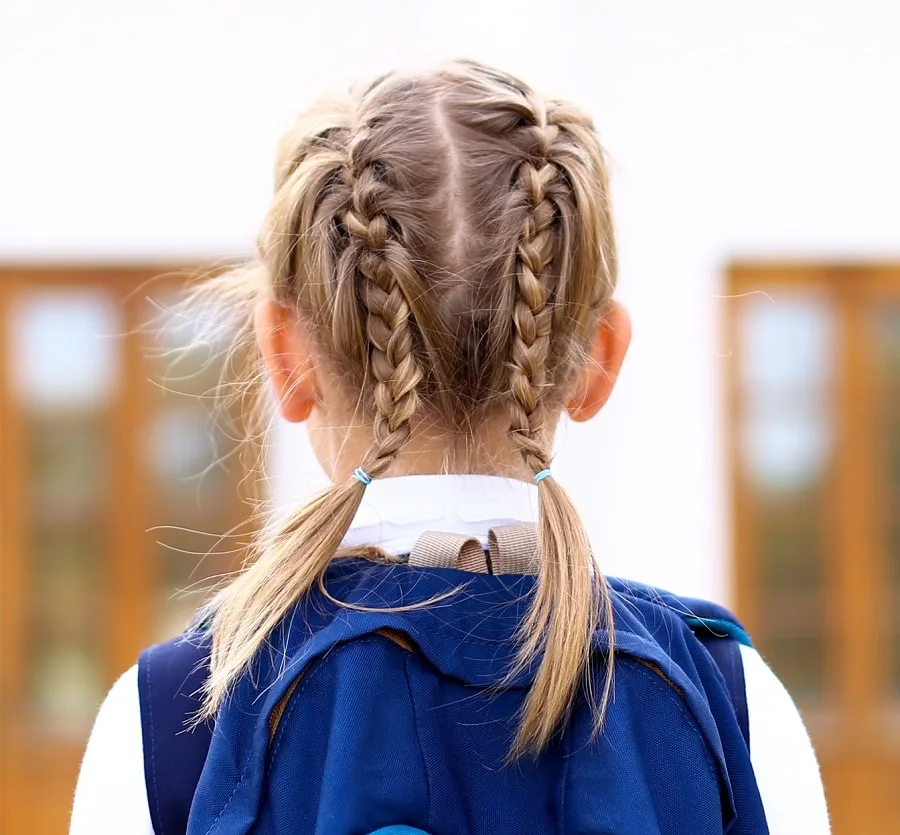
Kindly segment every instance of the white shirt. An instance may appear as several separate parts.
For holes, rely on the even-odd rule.
[[[537,488],[524,482],[486,476],[406,476],[375,481],[367,488],[364,500],[343,543],[347,545],[375,544],[392,554],[408,553],[419,536],[429,530],[467,534],[487,545],[488,529],[505,524],[537,520]],[[830,831],[824,792],[812,744],[790,695],[755,649],[742,646],[751,739],[751,759],[772,835],[827,835]],[[99,711],[80,769],[69,835],[154,835],[145,787],[137,667],[132,667],[114,684]]]

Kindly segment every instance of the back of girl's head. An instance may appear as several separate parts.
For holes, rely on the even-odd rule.
[[[553,424],[568,396],[615,283],[615,251],[603,154],[589,118],[569,104],[541,98],[515,78],[477,64],[460,62],[418,74],[396,73],[319,102],[298,120],[279,145],[274,200],[260,237],[258,265],[214,279],[206,292],[227,291],[250,307],[269,296],[294,313],[325,363],[372,423],[373,444],[361,467],[372,479],[389,473],[419,421],[439,426],[450,437],[469,439],[485,421],[503,419],[526,478],[550,467]],[[552,739],[583,679],[598,618],[610,619],[609,593],[591,561],[583,527],[565,493],[553,478],[540,480],[542,563],[531,613],[522,630],[521,664],[544,654],[522,720],[517,749],[538,751]],[[288,608],[319,579],[338,549],[366,488],[360,480],[340,481],[255,545],[254,561],[211,602],[215,643],[206,709],[211,714]]]

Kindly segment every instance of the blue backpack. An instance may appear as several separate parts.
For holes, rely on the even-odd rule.
[[[311,591],[275,632],[217,716],[214,732],[205,724],[189,732],[184,726],[199,706],[197,692],[208,671],[210,636],[183,638],[144,651],[139,671],[146,783],[156,835],[276,835],[438,835],[550,833],[605,835],[765,835],[768,830],[749,755],[749,730],[739,643],[750,643],[737,621],[725,609],[630,582],[611,580],[616,631],[613,697],[601,735],[593,736],[590,706],[581,698],[555,742],[541,756],[506,762],[534,666],[507,682],[518,626],[527,611],[535,580],[525,573],[504,573],[502,561],[477,549],[490,574],[441,567],[440,549],[414,554],[409,564],[386,564],[352,558],[334,560],[324,579],[329,595]],[[386,610],[430,600],[459,588],[443,602],[400,612]],[[607,634],[599,629],[593,642],[599,658],[607,647]],[[601,689],[604,664],[596,664],[594,691]],[[369,610],[337,606],[329,597]]]

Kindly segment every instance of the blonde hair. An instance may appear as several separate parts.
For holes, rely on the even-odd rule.
[[[373,479],[385,474],[410,438],[412,421],[426,416],[457,437],[465,437],[488,416],[507,414],[509,441],[532,475],[550,466],[551,438],[547,423],[561,409],[585,361],[585,352],[615,285],[616,257],[603,152],[588,117],[568,103],[542,99],[516,78],[473,62],[456,62],[436,70],[414,74],[393,73],[347,93],[322,99],[296,121],[278,149],[274,200],[260,236],[258,263],[214,277],[200,292],[211,298],[240,303],[247,316],[260,298],[271,297],[297,314],[321,354],[359,397],[373,428],[373,444],[361,466]],[[542,656],[522,713],[514,753],[540,752],[559,730],[581,685],[588,687],[592,636],[599,623],[613,632],[610,593],[591,557],[583,524],[565,491],[554,478],[539,481],[541,562],[534,599],[521,632],[520,665]],[[260,535],[244,570],[217,594],[209,606],[213,643],[203,714],[212,717],[274,628],[298,599],[321,581],[360,504],[366,485],[353,478],[334,484],[272,532]],[[610,645],[603,693],[595,704],[598,728],[610,694],[613,650]]]

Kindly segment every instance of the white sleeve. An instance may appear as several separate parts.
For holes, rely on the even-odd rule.
[[[823,785],[813,747],[798,710],[784,686],[755,649],[741,646],[744,669],[749,719],[751,759],[766,814],[770,835],[828,835],[830,828]]]
[[[114,685],[101,706],[87,745],[76,788],[69,835],[154,835],[145,784],[142,735],[137,667],[128,670]]]

